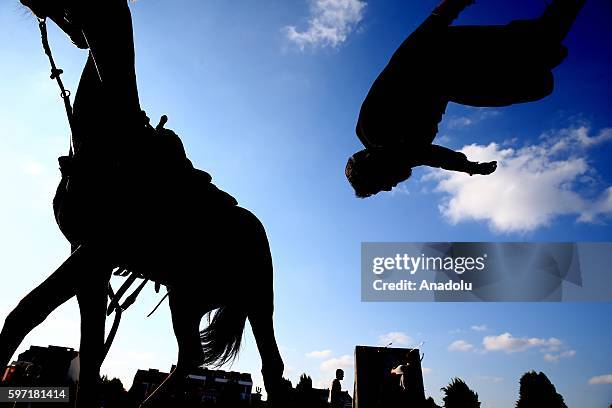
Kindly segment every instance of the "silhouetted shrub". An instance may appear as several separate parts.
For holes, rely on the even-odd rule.
[[[445,408],[480,408],[480,403],[478,400],[478,394],[471,390],[464,381],[458,378],[454,378],[448,386],[440,389],[446,394],[443,399]]]
[[[312,378],[306,374],[302,374],[298,383],[295,388],[296,408],[327,408],[330,406],[327,402],[328,394],[328,390],[313,389]]]
[[[516,408],[567,408],[562,396],[556,392],[554,386],[543,372],[538,373],[532,371],[524,374],[520,380],[520,392],[519,399],[516,404]]]

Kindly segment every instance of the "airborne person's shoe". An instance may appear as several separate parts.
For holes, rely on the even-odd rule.
[[[456,19],[463,10],[469,6],[475,3],[475,0],[442,0],[440,4],[436,7],[433,13],[437,15],[441,16],[447,19],[449,23]]]
[[[65,32],[74,44],[79,48],[84,49],[89,48],[86,39],[79,25],[76,23],[74,14],[66,2],[62,1],[38,0],[20,0],[23,5],[27,7],[40,19],[48,18],[55,22],[61,30]]]

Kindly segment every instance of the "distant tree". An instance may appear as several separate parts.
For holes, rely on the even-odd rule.
[[[300,376],[300,380],[296,386],[295,399],[296,403],[296,407],[301,408],[316,408],[324,406],[327,407],[327,402],[319,399],[315,393],[313,389],[312,378],[305,373]]]
[[[293,386],[291,381],[290,380],[283,377],[281,380],[281,382],[280,386],[282,391],[288,393],[290,393],[292,390],[293,392]]]
[[[520,380],[520,392],[519,399],[516,404],[516,408],[538,408],[542,407],[553,408],[567,408],[562,396],[556,392],[555,388],[546,375],[542,372],[538,373],[532,371],[524,374]]]
[[[448,386],[440,389],[446,394],[443,399],[445,408],[480,408],[480,403],[478,400],[478,394],[471,390],[464,381],[458,378],[454,378]]]
[[[296,393],[290,380],[283,377],[279,386],[278,393],[278,397],[284,407],[291,408],[295,408]]]
[[[100,394],[100,400],[105,408],[121,408],[127,406],[128,402],[128,395],[121,381],[117,378],[110,379],[106,376],[101,377],[99,390]]]

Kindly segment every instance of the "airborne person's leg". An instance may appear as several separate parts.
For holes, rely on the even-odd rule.
[[[568,51],[561,43],[585,0],[559,0],[550,6],[540,18],[523,21],[517,21],[501,26],[457,26],[449,27],[447,33],[438,46],[437,70],[441,81],[440,86],[451,101],[472,106],[502,106],[538,100],[550,94],[553,89],[552,69],[562,62]]]

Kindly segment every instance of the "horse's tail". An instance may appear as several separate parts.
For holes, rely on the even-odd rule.
[[[226,306],[219,307],[210,320],[207,328],[200,332],[200,336],[204,354],[204,365],[209,366],[220,366],[235,359],[239,352],[247,315],[247,310],[238,306]]]

